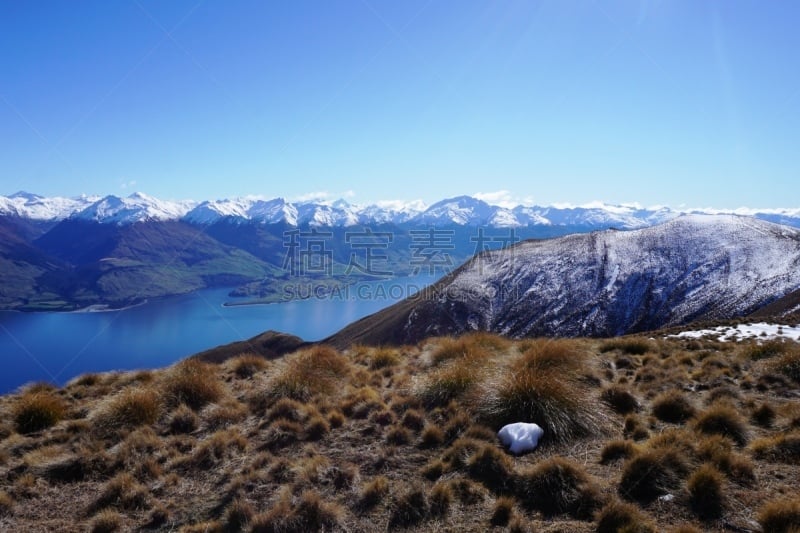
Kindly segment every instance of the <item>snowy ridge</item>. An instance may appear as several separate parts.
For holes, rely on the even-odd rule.
[[[74,198],[53,197],[49,198],[24,192],[19,192],[7,197],[0,196],[0,215],[13,216],[38,221],[57,221],[62,220],[86,208],[99,199],[99,197],[82,196]]]
[[[44,221],[58,221],[71,217],[103,223],[126,224],[149,220],[181,220],[200,225],[210,225],[223,220],[234,223],[286,224],[292,226],[347,227],[359,225],[382,224],[485,226],[504,228],[539,226],[564,226],[594,229],[616,228],[629,230],[648,227],[671,220],[683,214],[725,214],[724,210],[708,209],[675,210],[662,206],[644,208],[638,205],[617,205],[594,203],[581,206],[570,205],[501,207],[470,196],[461,196],[440,201],[428,206],[419,201],[406,203],[389,201],[366,205],[350,204],[344,200],[291,202],[281,198],[248,197],[197,202],[173,202],[160,200],[141,193],[136,193],[125,198],[112,195],[104,197],[52,198],[21,192],[7,197],[0,196],[0,214]],[[764,220],[800,228],[800,208],[782,209],[760,209],[740,208],[726,213],[752,216]]]
[[[800,287],[800,231],[747,217],[731,215],[684,215],[654,227],[624,232],[609,230],[542,241],[526,241],[512,248],[479,256],[464,266],[443,290],[448,298],[421,304],[428,309],[416,314],[429,320],[433,317],[443,317],[458,330],[482,329],[516,337],[536,335],[607,336],[682,324],[699,318],[728,318],[746,315]]]
[[[97,222],[117,224],[128,224],[150,220],[163,221],[180,219],[194,207],[194,202],[171,202],[159,200],[141,193],[135,193],[125,198],[114,196],[107,196],[99,200],[83,210],[73,215],[72,218]]]

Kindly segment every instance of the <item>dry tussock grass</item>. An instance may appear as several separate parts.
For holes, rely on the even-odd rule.
[[[461,338],[432,339],[418,347],[388,348],[354,347],[344,352],[317,346],[271,362],[246,354],[216,366],[189,360],[162,371],[96,374],[75,379],[63,390],[40,383],[0,400],[0,529],[36,530],[40,520],[63,530],[300,531],[385,531],[400,528],[415,531],[503,529],[509,531],[703,531],[724,524],[747,530],[756,519],[768,530],[790,531],[800,514],[786,496],[797,493],[792,481],[800,476],[800,410],[791,396],[793,377],[781,369],[795,349],[791,343],[731,346],[706,341],[618,339],[611,342],[534,339],[515,342],[478,332]],[[501,423],[532,420],[545,428],[546,437],[535,452],[512,458],[495,436]],[[667,493],[675,497],[671,502],[655,502]]]
[[[66,415],[66,406],[64,401],[48,387],[34,386],[25,391],[15,402],[12,408],[12,417],[17,431],[23,434],[32,433],[46,429],[54,425]]]

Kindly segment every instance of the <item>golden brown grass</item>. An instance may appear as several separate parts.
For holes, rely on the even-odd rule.
[[[497,499],[489,521],[490,525],[498,527],[507,526],[514,516],[516,502],[512,497],[502,496]]]
[[[655,533],[656,529],[652,523],[641,511],[637,506],[615,499],[605,505],[596,515],[597,525],[597,533]]]
[[[703,412],[699,414],[694,423],[696,429],[700,432],[708,435],[712,434],[716,434],[728,437],[741,446],[747,443],[748,435],[747,423],[735,408],[726,404],[722,403],[712,405]]]
[[[604,498],[596,482],[576,463],[561,457],[553,457],[540,462],[516,475],[514,490],[522,505],[539,511],[546,516],[566,514],[579,519],[588,519],[601,507]]]
[[[234,375],[241,379],[251,378],[255,374],[267,368],[268,363],[262,356],[255,354],[243,354],[230,361],[230,365],[233,371]]]
[[[792,464],[800,464],[800,431],[793,431],[788,433],[776,435],[759,439],[751,443],[750,447],[755,458],[774,462],[782,462]]]
[[[213,366],[194,359],[187,359],[170,368],[164,375],[160,384],[163,397],[169,405],[174,406],[184,404],[193,409],[197,410],[210,403],[219,401],[223,395],[224,389],[219,379],[218,371]]]
[[[123,518],[118,512],[110,509],[106,509],[99,512],[92,520],[90,526],[91,533],[112,533],[121,530],[123,523]]]
[[[773,371],[784,375],[796,383],[800,383],[800,348],[796,345],[774,360],[770,361],[769,368]]]
[[[327,346],[319,346],[288,356],[285,361],[285,366],[279,374],[275,376],[269,384],[268,394],[276,398],[284,397],[302,401],[307,401],[317,394],[331,394],[335,392],[340,382],[351,370],[349,361],[337,351]]]
[[[148,387],[129,387],[110,397],[98,407],[91,417],[94,428],[102,432],[111,432],[126,428],[131,428],[154,424],[158,419],[162,410],[162,401],[158,391]]]
[[[718,518],[722,515],[725,504],[725,480],[721,473],[711,465],[705,464],[700,466],[688,479],[687,484],[690,505],[693,511],[703,520],[710,520]]]
[[[636,455],[640,450],[638,446],[631,440],[614,440],[605,444],[602,449],[600,455],[600,464],[608,464],[621,459],[628,459]]]
[[[4,491],[0,491],[0,518],[9,515],[12,511],[14,505],[14,501],[12,497],[8,493]]]
[[[240,357],[215,366],[190,361],[162,371],[99,374],[73,380],[64,390],[40,383],[0,399],[0,527],[15,531],[48,529],[91,531],[96,525],[120,530],[233,531],[385,531],[401,528],[414,532],[499,530],[510,531],[693,531],[752,528],[760,507],[766,527],[789,528],[795,512],[784,501],[797,492],[800,416],[789,377],[771,367],[784,353],[756,361],[739,349],[702,341],[692,350],[684,340],[648,340],[645,354],[630,354],[622,344],[601,355],[603,341],[534,339],[517,342],[477,333],[464,339],[433,339],[418,347],[386,348],[355,347],[344,352],[318,347],[266,362]],[[512,457],[497,440],[500,422],[522,420],[539,422],[549,434],[540,448],[524,456]],[[57,399],[62,406],[61,420],[23,435],[15,425],[14,411],[37,394]],[[421,392],[459,374],[469,382],[458,392],[432,401]],[[664,404],[674,413],[675,395],[695,408],[695,416],[661,414]],[[653,501],[666,494],[674,496],[670,501]]]
[[[640,406],[639,400],[631,393],[629,389],[620,385],[614,385],[603,390],[601,397],[604,401],[612,407],[617,413],[625,415],[639,410]]]
[[[389,528],[406,528],[417,525],[429,518],[430,510],[430,506],[426,492],[420,485],[406,487],[400,492],[394,495],[391,504],[391,512],[389,523]]]
[[[689,472],[689,466],[685,457],[678,451],[671,447],[660,447],[662,448],[649,449],[633,457],[624,464],[618,490],[621,496],[626,499],[643,503],[647,503],[679,487],[682,481]]]
[[[654,348],[653,344],[646,339],[638,338],[622,338],[605,341],[601,344],[599,349],[601,353],[611,352],[609,351],[617,350],[630,355],[642,355]]]
[[[758,521],[764,531],[772,533],[796,533],[800,528],[800,502],[795,498],[791,499],[783,499],[767,502],[760,510],[758,514]]]
[[[34,388],[27,391],[18,397],[12,408],[12,415],[17,431],[24,434],[36,432],[51,427],[63,418],[66,413],[66,405],[60,397],[48,389]]]
[[[682,423],[695,415],[695,409],[684,393],[676,390],[671,390],[662,394],[655,398],[652,404],[652,413],[660,420],[672,423]]]
[[[497,429],[508,423],[523,421],[537,423],[545,430],[543,441],[562,443],[591,435],[601,434],[607,429],[608,417],[598,404],[589,405],[585,398],[591,396],[591,389],[585,382],[583,373],[589,365],[588,354],[570,341],[539,341],[530,345],[527,350],[504,370],[484,382],[478,399],[477,411],[483,420]]]
[[[390,484],[388,478],[381,475],[373,478],[368,482],[363,485],[358,502],[358,506],[362,509],[371,509],[380,503],[389,493]]]

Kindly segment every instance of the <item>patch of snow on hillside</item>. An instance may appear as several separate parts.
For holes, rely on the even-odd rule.
[[[675,338],[691,338],[712,337],[722,342],[737,341],[748,339],[769,339],[782,338],[793,340],[800,341],[800,324],[792,326],[787,325],[773,324],[761,322],[761,323],[740,324],[735,327],[719,326],[715,328],[689,331],[685,331],[680,333],[667,336]]]

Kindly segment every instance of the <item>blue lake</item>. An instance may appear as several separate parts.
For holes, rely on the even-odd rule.
[[[47,381],[62,385],[77,375],[94,372],[162,367],[205,349],[254,336],[266,330],[276,330],[296,335],[306,340],[319,340],[337,331],[349,323],[382,309],[433,282],[436,278],[428,276],[410,278],[350,286],[346,291],[323,298],[316,298],[266,305],[224,307],[223,303],[237,300],[228,297],[229,289],[209,289],[186,295],[151,302],[140,306],[113,312],[49,313],[0,312],[0,355],[4,364],[0,377],[0,393],[8,392],[28,382]]]

